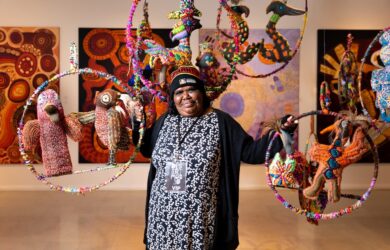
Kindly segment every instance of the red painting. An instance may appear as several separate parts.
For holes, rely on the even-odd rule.
[[[131,67],[129,71],[129,59],[128,50],[126,46],[126,36],[125,29],[101,28],[79,28],[79,68],[90,68],[108,73],[113,75],[123,83],[127,84],[132,76]],[[83,131],[83,138],[79,145],[79,163],[108,163],[109,151],[100,141],[95,131],[93,124],[89,124]],[[97,78],[93,76],[84,75],[79,77],[79,111],[85,112],[95,109],[94,98],[96,93],[105,89],[114,89],[123,92],[118,85],[103,78]],[[170,29],[154,29],[151,38],[166,48],[174,47],[169,37]],[[116,162],[128,162],[133,152],[134,146],[129,151],[117,151],[116,158]],[[167,110],[167,103],[156,101],[155,108],[158,117]],[[138,153],[135,162],[146,162],[150,161]],[[147,64],[149,57],[145,57],[144,63],[141,67]],[[133,35],[135,37],[135,29]]]

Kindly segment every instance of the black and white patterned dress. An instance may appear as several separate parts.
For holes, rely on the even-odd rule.
[[[181,117],[168,115],[162,127],[152,155],[152,162],[156,169],[156,176],[153,183],[150,197],[147,234],[148,250],[159,250],[210,249],[214,238],[215,219],[219,178],[219,167],[221,154],[218,122],[216,112],[211,112],[198,119],[194,117]],[[187,166],[173,171],[170,162],[174,162],[174,152],[178,142],[178,125],[180,121],[180,136],[185,138],[181,145],[180,158],[187,160]],[[172,183],[178,184],[178,189],[172,189]],[[184,137],[190,127],[190,132]]]

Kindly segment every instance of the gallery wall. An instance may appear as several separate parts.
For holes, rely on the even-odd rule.
[[[57,0],[0,0],[0,26],[27,26],[60,27],[60,72],[68,69],[69,44],[78,41],[78,28],[85,27],[126,28],[131,0],[69,0],[65,1]],[[316,109],[317,53],[317,29],[382,29],[390,25],[388,11],[390,7],[390,0],[308,0],[309,8],[308,23],[300,53],[299,109],[301,113]],[[47,188],[37,181],[27,168],[22,165],[1,165],[0,170],[0,190],[46,190]],[[148,166],[144,164],[134,164],[128,172],[114,183],[106,187],[105,190],[140,189],[145,189]],[[178,0],[154,0],[149,3],[150,22],[153,28],[170,28],[174,22],[166,18],[168,12],[178,9]],[[372,173],[372,164],[356,164],[347,168],[343,184],[343,188],[367,188]],[[66,111],[74,111],[78,110],[78,76],[69,76],[61,79],[61,100]],[[241,174],[241,189],[266,188],[263,166],[257,167],[244,165]],[[270,1],[246,0],[245,4],[252,10],[248,22],[251,28],[264,28],[269,18],[265,13],[265,9]],[[203,12],[201,22],[204,28],[215,28],[218,1],[204,0],[197,0],[195,6]],[[111,176],[113,172],[102,173],[59,179],[61,183],[84,184],[98,183]],[[390,183],[385,181],[390,175],[390,164],[381,164],[378,188],[390,188]],[[302,18],[284,17],[278,24],[278,28],[300,28],[302,24]],[[93,164],[77,164],[78,146],[74,143],[70,143],[70,149],[75,168],[79,169],[95,167]],[[198,52],[198,34],[196,31],[192,36],[191,44],[193,49],[194,59]],[[305,136],[309,128],[308,122],[302,121],[299,128],[300,134]],[[303,9],[304,0],[290,0],[289,4]],[[139,22],[142,12],[139,8],[135,18],[135,26]],[[299,143],[300,150],[304,147],[305,140],[301,139]],[[222,27],[228,27],[225,15]]]

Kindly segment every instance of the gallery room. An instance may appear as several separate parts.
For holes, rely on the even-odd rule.
[[[390,1],[386,0],[208,0],[34,0],[0,0],[0,249],[9,250],[74,249],[85,250],[156,249],[271,250],[304,249],[390,249],[390,54]]]

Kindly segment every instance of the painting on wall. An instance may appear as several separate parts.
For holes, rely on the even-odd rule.
[[[244,76],[240,74],[232,81],[225,92],[213,102],[213,107],[220,109],[228,113],[255,139],[259,137],[261,133],[260,124],[266,121],[270,121],[281,117],[285,114],[299,115],[299,52],[284,69],[266,78],[256,78]],[[245,64],[238,66],[239,71],[249,75],[254,75],[268,73],[280,67],[280,63],[273,63],[264,58],[258,53],[252,60]],[[265,43],[270,42],[264,29],[251,29],[249,38],[246,43],[258,42],[265,37]],[[282,29],[278,31],[292,44],[297,40],[300,34],[299,29]],[[199,41],[202,42],[208,37],[214,37],[216,29],[201,29],[199,35]],[[214,49],[216,56],[222,67],[227,66],[223,57],[220,52]]]
[[[368,47],[380,30],[318,30],[317,85],[317,109],[321,109],[319,101],[319,91],[321,83],[325,80],[329,85],[331,96],[331,102],[330,110],[338,112],[347,108],[340,106],[338,94],[338,80],[340,68],[340,64],[343,54],[347,48],[347,37],[350,33],[353,38],[350,48],[356,59],[358,70],[360,67],[361,61]],[[371,97],[376,95],[372,93],[370,82],[372,71],[379,68],[381,63],[378,54],[381,45],[377,42],[372,49],[370,54],[366,58],[362,73],[362,85],[361,89],[363,94],[369,93]],[[319,132],[334,122],[334,118],[329,116],[318,116],[317,121],[317,130],[318,138],[321,143],[329,143],[328,134],[321,135]],[[388,153],[390,149],[389,139],[385,139],[376,138],[382,142],[378,148],[379,156],[381,162],[390,162],[390,156]],[[373,162],[371,154],[367,154],[359,162]],[[372,104],[371,106],[370,113],[377,117],[378,112]],[[357,102],[357,111],[361,114],[361,107],[360,102]],[[390,128],[385,128],[384,133],[390,135]],[[368,103],[363,105],[367,107]]]
[[[105,28],[79,28],[79,68],[86,68],[86,67],[105,72],[113,75],[124,83],[128,83],[132,75],[132,68],[129,69],[129,57],[128,50],[126,46],[126,36],[125,29]],[[109,155],[108,149],[100,142],[92,123],[83,129],[83,138],[79,143],[79,163],[107,163]],[[79,111],[85,112],[95,109],[94,97],[97,92],[106,89],[115,89],[119,91],[123,91],[115,84],[102,78],[97,78],[91,75],[84,75],[79,77]],[[168,48],[176,46],[171,41],[169,37],[170,29],[153,29],[152,38],[158,43]],[[133,153],[134,146],[129,151],[118,151],[116,155],[117,162],[127,162]],[[156,101],[156,107],[154,107],[158,116],[167,109],[167,103]],[[148,162],[149,160],[145,158],[139,153],[134,162]],[[149,59],[147,55],[144,60],[145,66]],[[132,34],[135,38],[135,29]]]
[[[55,27],[0,27],[0,164],[13,164],[22,163],[19,152],[18,140],[16,132],[17,125],[21,118],[25,103],[36,88],[53,76],[59,73],[59,28]],[[25,122],[32,119],[36,119],[36,114],[35,105],[31,105],[25,116]],[[34,153],[34,163],[41,163],[40,151],[38,148]],[[59,80],[49,84],[48,88],[59,91]]]

